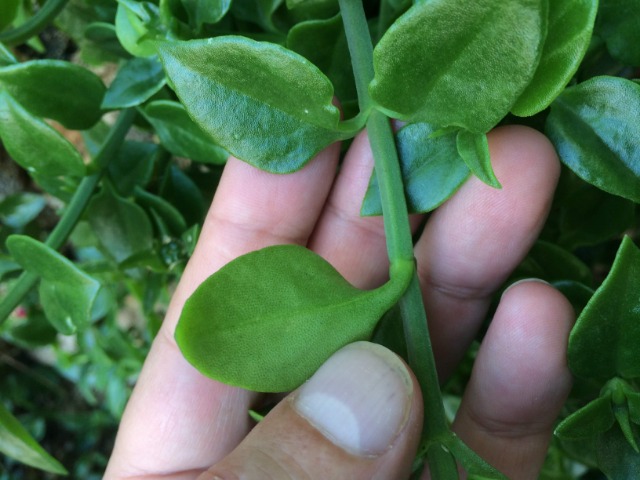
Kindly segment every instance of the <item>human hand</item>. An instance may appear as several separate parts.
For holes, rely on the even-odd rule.
[[[203,228],[199,243],[178,287],[124,415],[105,478],[114,479],[264,478],[407,478],[422,426],[421,395],[414,377],[399,359],[382,347],[358,342],[338,352],[302,387],[275,408],[255,429],[246,411],[259,402],[261,395],[221,384],[202,376],[184,360],[172,336],[184,301],[206,277],[237,256],[273,244],[294,243],[308,246],[333,264],[351,283],[365,289],[383,284],[389,271],[381,218],[361,218],[358,214],[373,164],[365,134],[355,140],[336,178],[339,146],[331,146],[299,172],[283,176],[268,174],[232,158],[228,163]],[[560,169],[553,149],[541,134],[523,127],[502,127],[489,134],[492,163],[504,189],[494,190],[473,177],[448,202],[433,213],[414,249],[440,378],[447,379],[477,333],[492,296],[532,246],[546,217]],[[535,479],[543,461],[555,419],[572,384],[565,360],[567,338],[574,316],[568,301],[550,286],[539,282],[523,282],[510,288],[504,295],[481,347],[453,427],[457,434],[472,448],[510,478]],[[417,228],[421,218],[412,217],[412,224]]]

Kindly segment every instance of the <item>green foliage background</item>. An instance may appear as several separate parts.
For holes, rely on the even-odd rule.
[[[297,169],[328,142],[349,137],[363,125],[344,31],[335,0],[117,0],[2,0],[0,10],[0,299],[21,283],[22,268],[38,280],[0,326],[0,402],[50,454],[63,464],[71,478],[100,479],[112,446],[118,421],[175,285],[191,252],[229,151],[266,170],[283,172]],[[495,180],[481,143],[484,133],[495,124],[524,123],[549,134],[565,163],[550,216],[538,242],[507,283],[534,276],[551,282],[568,296],[578,312],[587,311],[571,338],[570,361],[578,377],[542,475],[543,479],[604,478],[600,468],[616,479],[633,478],[640,459],[634,444],[640,423],[638,330],[640,293],[636,253],[640,231],[640,87],[638,83],[640,60],[640,0],[550,1],[548,49],[567,60],[561,64],[543,64],[562,80],[543,78],[528,65],[543,55],[541,33],[523,61],[531,71],[506,110],[495,103],[503,91],[490,92],[476,108],[485,112],[481,120],[474,111],[448,104],[432,110],[421,106],[437,104],[438,98],[421,91],[419,101],[385,73],[406,60],[385,51],[415,51],[402,43],[410,31],[419,42],[424,20],[421,15],[403,16],[375,53],[376,70],[384,74],[372,84],[371,93],[380,108],[412,123],[398,133],[407,200],[412,211],[431,211],[447,199],[472,172],[490,184]],[[269,41],[279,46],[262,47],[273,63],[264,62],[265,82],[287,84],[287,69],[302,68],[311,91],[302,108],[298,99],[267,91],[246,95],[224,77],[238,62],[225,55],[227,42],[243,45],[247,69],[262,58],[255,41]],[[220,104],[249,104],[257,94],[274,109],[261,111],[265,123],[278,125],[289,137],[281,141],[268,132],[255,143],[234,137],[230,116],[214,119]],[[422,2],[405,0],[364,1],[375,43],[402,14]],[[448,410],[453,411],[463,392],[477,348],[475,343],[454,377],[443,387]],[[84,212],[57,245],[42,245],[69,214],[73,194],[87,188]],[[55,478],[4,455],[0,459],[0,479]],[[599,350],[627,352],[627,359],[608,359],[609,370],[592,378],[588,358]],[[129,111],[133,127],[122,142],[110,137],[116,111]],[[618,322],[612,329],[629,335],[594,336],[596,316],[615,316]],[[188,85],[204,77],[218,104],[189,96]],[[363,204],[363,215],[380,214],[381,207],[375,178]],[[387,343],[399,343],[392,319],[386,318],[375,337]],[[339,112],[330,105],[333,91],[340,98],[346,122],[338,126]],[[434,1],[444,19],[459,2]],[[206,39],[239,34],[243,39],[219,40],[211,49]],[[553,19],[563,18],[566,7],[572,20],[553,30]],[[616,272],[594,296],[610,271],[621,246]],[[284,144],[277,164],[266,154]],[[516,2],[496,2],[505,16]],[[445,119],[442,112],[449,109],[465,115]],[[507,34],[488,27],[484,37]],[[195,48],[207,54],[187,62]],[[602,451],[604,445],[618,445],[618,452]],[[309,109],[315,115],[313,124],[304,122]],[[452,21],[445,29],[469,27]],[[567,420],[576,411],[586,420]],[[52,10],[42,24],[33,21]],[[470,49],[470,62],[482,53]],[[612,418],[603,428],[597,419]],[[177,40],[200,40],[186,46]],[[598,134],[589,137],[585,123]],[[570,48],[586,45],[578,55]],[[481,11],[464,20],[475,21]]]

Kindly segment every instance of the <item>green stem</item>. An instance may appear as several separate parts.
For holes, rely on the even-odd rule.
[[[38,34],[51,23],[51,22],[61,11],[65,7],[69,0],[48,0],[46,4],[41,8],[28,20],[17,28],[4,32],[0,33],[0,42],[10,46],[14,45],[18,45],[25,42],[30,38]]]
[[[136,111],[131,109],[122,112],[100,149],[93,162],[98,168],[97,172],[82,179],[78,187],[59,222],[46,240],[45,244],[55,250],[59,249],[65,242],[77,224],[104,172],[109,159],[113,157],[131,126]],[[0,325],[4,322],[31,289],[39,277],[34,274],[24,271],[7,295],[0,304]]]
[[[423,443],[434,445],[427,450],[429,465],[437,480],[447,480],[458,479],[458,472],[450,453],[437,445],[451,434],[445,414],[439,383],[430,341],[420,285],[414,268],[413,278],[410,285],[400,301],[403,323],[409,358],[409,364],[418,379],[423,394],[424,408]],[[392,267],[414,260],[412,237],[409,221],[400,166],[393,133],[388,117],[373,108],[366,126],[374,158],[376,174],[379,184],[389,259]],[[361,110],[371,109],[372,102],[368,92],[368,86],[374,76],[373,61],[373,48],[362,3],[352,0],[339,0],[352,61]]]

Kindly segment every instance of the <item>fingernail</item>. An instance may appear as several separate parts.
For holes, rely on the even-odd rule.
[[[547,281],[541,279],[535,278],[526,278],[517,281],[508,286],[503,292],[501,296],[501,298],[511,289],[516,286],[523,283],[530,282],[535,282],[550,285]]]
[[[362,456],[379,456],[389,448],[408,420],[413,392],[413,384],[407,368],[397,356],[382,346],[366,342],[358,342],[347,346],[335,353],[299,390],[293,401],[294,408],[328,439],[350,453]]]

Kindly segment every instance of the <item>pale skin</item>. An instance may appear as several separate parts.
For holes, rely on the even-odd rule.
[[[336,177],[339,147],[333,144],[301,170],[289,175],[268,174],[232,158],[228,162],[195,251],[183,275],[123,417],[105,479],[132,479],[341,478],[403,478],[413,460],[422,422],[422,404],[416,380],[408,420],[387,452],[372,458],[355,455],[336,446],[283,400],[256,429],[246,413],[262,396],[206,379],[184,360],[172,336],[184,301],[205,278],[239,255],[270,245],[295,243],[306,246],[330,261],[354,286],[371,289],[387,280],[388,264],[381,218],[361,218],[358,212],[374,164],[365,134],[356,139]],[[509,126],[496,129],[488,135],[494,170],[504,189],[497,191],[473,178],[432,215],[414,249],[440,377],[443,381],[450,375],[477,332],[489,306],[491,297],[531,248],[547,216],[561,167],[547,138],[526,127]],[[566,365],[566,341],[575,317],[571,305],[555,288],[535,280],[517,284],[502,296],[497,312],[483,342],[453,427],[465,442],[510,478],[535,479],[541,469],[555,420],[569,392],[572,380]],[[413,217],[412,224],[417,228],[421,218]]]

